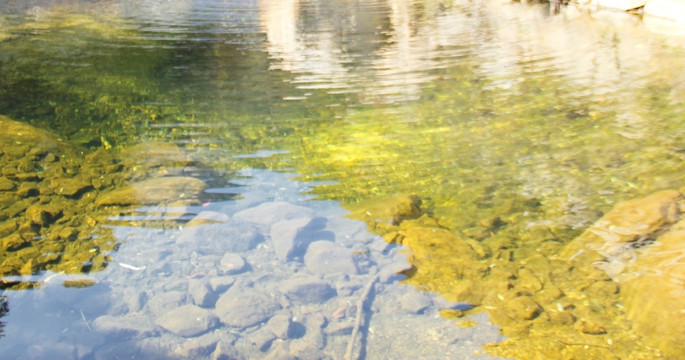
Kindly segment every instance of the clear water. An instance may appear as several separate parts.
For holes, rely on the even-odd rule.
[[[384,269],[413,265],[407,281],[387,280],[366,310],[374,314],[362,324],[355,357],[473,358],[490,354],[528,359],[550,337],[557,339],[553,350],[588,358],[616,354],[623,358],[650,358],[657,350],[641,341],[624,319],[618,294],[592,296],[595,319],[607,330],[601,334],[585,334],[572,324],[537,319],[505,319],[499,315],[501,289],[524,270],[549,274],[566,294],[540,306],[546,310],[574,300],[561,264],[532,265],[541,257],[550,258],[617,203],[664,189],[680,189],[683,183],[684,89],[683,38],[655,33],[630,14],[587,13],[566,7],[556,15],[546,6],[492,1],[117,1],[0,1],[0,114],[48,132],[59,145],[49,152],[59,158],[46,163],[44,152],[23,162],[3,152],[3,176],[16,184],[3,192],[2,234],[6,239],[16,233],[36,235],[29,245],[4,250],[0,263],[8,308],[0,351],[3,356],[41,358],[58,351],[66,358],[210,357],[219,341],[246,357],[312,354],[312,358],[342,358],[351,334],[331,335],[330,328],[353,324],[357,316],[332,317],[342,302],[360,298],[363,285],[347,293],[340,278],[316,275],[338,287],[336,296],[317,305],[299,306],[273,284],[307,272],[302,259],[280,263],[269,257],[269,229],[260,229],[266,241],[242,254],[253,269],[234,278],[277,298],[296,325],[307,329],[290,338],[266,341],[261,327],[238,328],[218,322],[200,336],[182,336],[163,329],[148,303],[153,296],[172,291],[191,294],[189,282],[218,276],[221,256],[209,258],[201,242],[182,245],[176,242],[186,223],[204,210],[230,216],[265,202],[282,201],[312,209],[325,220],[335,243],[353,252],[365,266],[345,281],[364,284]],[[375,248],[396,229],[367,229],[363,222],[343,218],[348,211],[362,221],[369,202],[399,194],[417,194],[421,199],[425,222],[431,222],[484,251],[478,266],[496,266],[507,271],[468,272],[456,247],[411,244],[413,255]],[[177,193],[146,208],[99,206],[96,201],[115,189],[150,178],[179,174],[204,181],[209,187],[195,200],[182,202]],[[55,177],[78,179],[92,185],[63,201],[50,181]],[[431,305],[419,315],[391,303],[425,290]],[[48,214],[42,226],[31,225],[30,206],[40,203],[62,209],[60,215]],[[105,320],[137,315],[145,320],[132,329],[107,327]],[[316,332],[314,312],[325,315],[324,346],[305,336]],[[406,330],[385,337],[378,335],[399,327],[388,320],[411,322]],[[64,280],[88,280],[86,288],[63,287]],[[504,346],[481,346],[502,341],[498,329],[511,340]],[[416,337],[438,327],[442,333]]]

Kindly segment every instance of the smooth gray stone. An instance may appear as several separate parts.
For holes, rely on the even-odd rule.
[[[274,300],[266,295],[256,290],[239,286],[234,286],[220,296],[216,303],[216,313],[224,324],[235,327],[244,328],[261,323],[269,319],[275,312],[281,308],[279,304]]]
[[[313,210],[308,208],[284,202],[265,202],[255,207],[240,211],[234,214],[232,218],[263,225],[272,225],[279,221],[310,217],[314,214]]]
[[[291,354],[299,358],[307,358],[311,356],[311,354],[318,354],[325,346],[325,337],[322,328],[326,323],[325,317],[320,314],[312,314],[307,317],[305,322],[306,330],[305,334],[302,338],[291,341],[290,348]]]
[[[191,244],[193,249],[203,254],[214,254],[228,252],[244,252],[252,249],[263,240],[262,234],[253,226],[240,221],[229,221],[224,223],[198,225],[184,228],[178,235],[177,243],[184,244]]]
[[[347,321],[345,322],[338,322],[330,324],[326,327],[326,334],[333,336],[350,335],[353,331],[354,325],[352,322]]]
[[[216,293],[223,293],[235,283],[235,279],[233,277],[225,276],[218,276],[210,279],[209,284],[212,290]]]
[[[127,315],[119,317],[115,317],[110,315],[104,315],[99,317],[93,321],[92,326],[93,329],[99,332],[113,334],[146,334],[152,332],[153,326],[149,318],[138,314],[134,314],[132,315]]]
[[[277,257],[282,260],[286,261],[290,260],[295,256],[300,255],[299,253],[303,251],[303,246],[309,242],[305,237],[306,228],[312,223],[312,218],[306,217],[308,218],[302,218],[277,222],[271,227],[270,234],[273,243],[273,247]]]
[[[304,257],[304,262],[308,270],[313,273],[321,275],[338,274],[358,274],[358,269],[352,251],[349,249],[337,246],[336,244],[328,241],[316,241],[310,244]]]
[[[283,312],[275,315],[269,320],[265,326],[265,328],[272,332],[277,338],[283,339],[287,339],[292,336],[294,329],[294,324],[292,320],[292,316],[287,312]]]
[[[246,358],[233,346],[231,342],[222,340],[217,344],[214,352],[212,353],[211,358],[213,360],[241,360]]]
[[[212,312],[194,305],[184,305],[166,313],[161,317],[156,320],[158,325],[175,334],[185,337],[192,337],[203,333],[214,327],[218,323],[217,318]]]
[[[295,278],[284,281],[280,287],[281,292],[285,294],[290,300],[306,303],[322,303],[336,295],[335,289],[325,282],[314,278]]]
[[[221,266],[221,270],[224,274],[228,275],[233,274],[237,274],[243,272],[247,269],[247,264],[242,256],[234,253],[225,253],[220,262]]]
[[[263,352],[268,350],[272,343],[277,337],[270,331],[261,327],[260,329],[254,332],[247,335],[249,342],[258,349]]]
[[[409,313],[415,314],[419,314],[424,312],[428,308],[433,304],[430,298],[424,294],[420,293],[408,293],[403,295],[399,299],[400,307]]]
[[[155,295],[151,297],[147,303],[148,308],[156,317],[160,316],[164,314],[172,309],[176,308],[188,303],[188,297],[186,293],[179,291],[170,291],[168,292],[160,293]]]
[[[127,306],[130,312],[136,312],[142,309],[146,302],[148,298],[147,293],[144,291],[129,287],[126,287],[123,292],[123,299]]]
[[[209,282],[205,280],[199,280],[190,280],[188,286],[188,294],[193,298],[195,305],[205,308],[213,307],[218,297],[215,293],[211,288]]]
[[[207,358],[216,349],[217,345],[221,339],[221,335],[215,331],[196,337],[187,339],[178,350],[178,353],[186,358],[191,359]]]

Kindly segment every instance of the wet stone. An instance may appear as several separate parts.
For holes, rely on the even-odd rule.
[[[333,336],[343,336],[350,335],[352,332],[354,327],[353,323],[349,322],[334,322],[336,323],[329,324],[326,328],[326,334]]]
[[[18,190],[17,189],[17,194],[21,197],[25,197],[38,196],[40,192],[38,186],[34,183],[26,182],[22,182],[24,183],[21,183]]]
[[[210,287],[213,291],[217,293],[221,293],[225,292],[228,288],[234,284],[235,280],[234,278],[227,276],[217,276],[219,277],[214,277],[209,280]]]
[[[76,229],[71,227],[64,227],[66,228],[61,229],[58,235],[59,238],[65,240],[75,240],[80,232]]]
[[[294,326],[291,315],[287,313],[280,313],[275,315],[269,320],[265,326],[265,328],[272,332],[275,337],[282,339],[287,339],[292,336],[294,330]]]
[[[281,291],[291,300],[303,303],[322,303],[336,295],[336,291],[326,282],[313,278],[295,278],[284,281],[280,287]]]
[[[203,333],[214,327],[217,323],[217,317],[211,311],[192,305],[184,305],[166,313],[161,317],[157,319],[157,324],[171,332],[184,337],[192,337]]]
[[[220,262],[223,273],[228,275],[231,274],[236,274],[246,271],[248,266],[243,257],[237,254],[233,253],[226,253],[222,258]]]
[[[30,244],[30,242],[26,240],[16,233],[14,233],[2,239],[2,247],[4,250],[11,251],[17,250],[21,248]]]
[[[304,257],[304,261],[306,266],[309,271],[315,274],[325,275],[341,273],[346,274],[358,274],[358,269],[351,250],[337,246],[336,244],[328,241],[315,241],[309,245],[308,249]]]
[[[50,187],[54,192],[56,194],[68,197],[76,197],[89,190],[93,190],[93,186],[89,183],[79,179],[75,178],[59,178],[51,181]]]
[[[169,291],[152,296],[148,302],[147,305],[149,309],[154,315],[159,316],[166,313],[172,309],[177,308],[184,304],[188,301],[186,293],[179,291]]]
[[[26,218],[30,220],[33,223],[40,226],[44,226],[48,225],[61,216],[61,210],[51,206],[41,205],[32,205],[26,209]]]
[[[421,314],[428,308],[432,305],[432,301],[425,294],[419,293],[408,293],[401,296],[399,300],[401,308],[409,313],[416,314]]]
[[[229,222],[218,224],[207,224],[200,226],[187,227],[178,235],[178,243],[191,244],[196,248],[198,252],[206,254],[214,254],[228,252],[244,252],[254,248],[257,244],[263,240],[263,236],[257,230],[254,226],[237,221],[229,221]]]
[[[210,287],[209,283],[204,280],[190,280],[188,286],[188,294],[193,298],[195,305],[205,308],[212,307],[217,299],[217,297]]]
[[[205,358],[207,357],[216,349],[217,345],[221,339],[221,335],[216,332],[212,332],[196,337],[187,339],[181,346],[181,349],[177,351],[183,356],[190,359]]]
[[[211,360],[241,360],[246,358],[241,355],[239,351],[234,347],[232,343],[224,340],[222,340],[217,344],[215,349],[211,356]]]
[[[187,227],[197,226],[209,224],[223,223],[229,221],[230,219],[228,215],[224,213],[222,213],[211,211],[202,211],[187,223],[184,225]]]
[[[261,352],[267,351],[276,337],[272,332],[267,329],[262,328],[248,335],[248,341]]]
[[[11,234],[17,229],[17,225],[16,221],[9,220],[4,222],[0,223],[0,237],[5,237]]]
[[[509,316],[513,318],[517,318],[523,320],[530,320],[538,316],[542,311],[542,309],[534,300],[527,296],[520,296],[508,302],[507,306],[509,311]]]
[[[269,319],[275,312],[281,308],[279,304],[269,297],[256,290],[239,286],[233,286],[219,298],[216,304],[216,312],[224,324],[235,327],[244,328],[261,323]]]
[[[177,176],[175,177],[167,177],[147,179],[133,184],[125,188],[113,191],[100,197],[97,202],[97,206],[118,205],[122,206],[131,205],[135,205],[158,204],[173,199],[193,199],[198,197],[205,189],[207,185],[202,181],[194,178]]]
[[[240,211],[234,214],[233,218],[264,225],[271,225],[280,221],[311,217],[313,214],[313,210],[308,208],[284,202],[265,202],[255,207]]]
[[[127,306],[129,311],[133,313],[133,312],[137,312],[142,309],[146,302],[148,298],[147,293],[130,287],[126,287],[123,292],[123,301]]]
[[[5,177],[0,177],[0,191],[8,191],[13,190],[16,186],[16,184],[12,181]]]
[[[320,350],[324,348],[325,344],[325,337],[322,328],[326,323],[324,316],[320,314],[312,314],[306,318],[305,324],[306,330],[304,337],[292,341],[290,345],[290,350],[292,354],[300,358],[307,358],[310,354],[319,353]]]
[[[132,314],[119,317],[108,315],[101,316],[94,320],[91,327],[96,331],[111,334],[146,334],[152,332],[153,328],[149,319],[142,315]]]
[[[290,260],[296,256],[301,256],[305,246],[313,239],[307,239],[307,228],[312,222],[313,218],[302,218],[277,222],[271,228],[270,233],[275,253],[278,258],[285,261]]]

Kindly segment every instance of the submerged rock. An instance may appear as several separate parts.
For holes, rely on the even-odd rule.
[[[16,121],[10,119],[4,116],[0,115],[0,126],[3,130],[0,135],[0,150],[6,155],[16,158],[21,158],[29,154],[36,154],[45,153],[57,146],[59,139],[55,136],[44,130]]]
[[[263,240],[263,236],[254,226],[238,221],[230,220],[224,223],[206,224],[199,226],[185,227],[178,237],[178,243],[192,244],[195,248],[204,253],[244,252],[254,248],[257,244]]]
[[[381,199],[377,199],[351,206],[352,210],[350,217],[357,219],[363,219],[368,223],[372,224],[374,223],[388,225],[398,225],[403,221],[409,219],[415,219],[421,216],[422,212],[421,208],[422,200],[416,195],[397,195],[390,197]]]
[[[156,204],[171,200],[192,199],[196,199],[205,189],[206,185],[203,181],[189,177],[163,177],[144,180],[136,183],[130,184],[128,187],[111,192],[100,197],[97,201],[97,206],[118,205],[122,206],[131,205],[139,205]]]
[[[168,312],[156,320],[157,324],[169,331],[184,337],[190,337],[199,335],[207,331],[217,324],[217,317],[210,311],[194,305],[184,305]]]
[[[631,200],[618,205],[606,214],[582,234],[567,245],[560,254],[562,258],[586,264],[619,256],[632,248],[639,246],[639,244],[630,245],[638,241],[653,239],[658,231],[663,231],[663,226],[668,226],[677,221],[679,214],[678,202],[682,199],[682,195],[677,191],[673,190],[664,190],[643,198]]]
[[[576,267],[590,270],[599,268],[620,284],[620,297],[625,307],[628,317],[632,322],[634,331],[650,345],[659,348],[668,358],[683,359],[685,352],[685,308],[683,304],[685,276],[685,221],[683,217],[685,202],[681,193],[674,190],[666,190],[620,204],[610,211],[585,232],[566,246],[561,255],[563,259],[568,259]],[[604,333],[604,329],[580,324],[583,333]],[[618,291],[608,287],[608,293]]]
[[[337,245],[337,244],[327,241],[315,241],[309,245],[308,249],[304,257],[304,262],[308,270],[314,274],[320,275],[339,274],[357,274],[359,271],[355,261],[354,256],[351,250]]]
[[[233,218],[258,224],[267,225],[271,225],[281,221],[310,217],[314,214],[312,209],[284,202],[265,202],[255,207],[240,211],[234,214]]]
[[[301,253],[309,242],[313,241],[307,234],[308,227],[314,222],[312,218],[306,217],[296,219],[277,222],[271,227],[270,234],[276,256],[280,259],[285,261],[290,260],[296,256],[301,256]]]
[[[671,359],[685,359],[685,289],[683,285],[685,281],[685,220],[681,220],[667,232],[657,238],[656,242],[639,250],[635,262],[626,270],[631,277],[621,283],[621,296],[627,311],[629,319],[633,322],[633,329],[651,344],[659,349]]]
[[[224,324],[235,327],[244,328],[261,323],[269,319],[275,312],[281,308],[277,302],[269,297],[253,289],[247,288],[240,286],[233,286],[216,301],[216,313]]]

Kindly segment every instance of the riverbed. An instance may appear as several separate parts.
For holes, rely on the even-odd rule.
[[[567,245],[618,204],[662,190],[683,188],[685,76],[682,39],[650,30],[636,15],[614,12],[588,13],[574,8],[495,1],[120,1],[0,3],[0,121],[3,125],[1,199],[3,323],[0,353],[5,357],[101,359],[120,358],[523,358],[658,358],[664,351],[635,333],[620,296],[620,282],[604,273],[589,276],[559,256]]]

